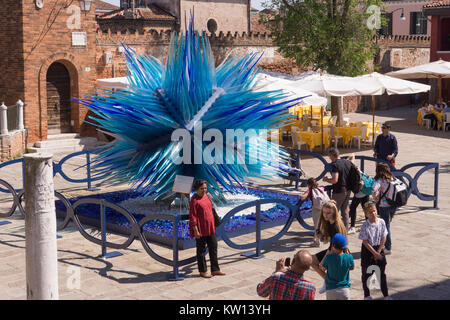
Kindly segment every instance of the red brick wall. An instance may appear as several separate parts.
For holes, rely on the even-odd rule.
[[[95,93],[96,64],[95,59],[95,30],[96,26],[94,1],[89,13],[81,12],[81,30],[70,29],[67,23],[71,15],[64,6],[66,1],[46,0],[44,8],[37,10],[33,1],[22,1],[23,7],[23,23],[24,37],[23,41],[24,77],[24,100],[25,105],[24,114],[25,127],[29,130],[29,143],[47,138],[47,109],[46,76],[49,66],[54,62],[59,62],[64,64],[68,70],[71,78],[71,97],[75,98]],[[96,133],[84,123],[88,108],[80,107],[76,103],[72,103],[71,108],[72,131],[80,132],[84,135]],[[86,32],[87,38],[87,47],[72,47],[72,32]],[[85,68],[90,68],[89,73]],[[78,5],[77,0],[73,4]]]
[[[2,101],[7,105],[14,105],[18,99],[24,99],[23,94],[24,88],[23,84],[24,74],[24,70],[22,45],[22,5],[21,1],[13,0],[2,0],[0,7],[1,26],[0,29],[0,41],[2,48],[0,51],[0,65],[1,69],[0,76],[0,105]]]
[[[25,130],[18,130],[11,132],[7,135],[0,136],[0,162],[11,160],[16,157],[23,155],[26,147],[26,135]]]

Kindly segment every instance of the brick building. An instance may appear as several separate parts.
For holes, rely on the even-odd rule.
[[[0,9],[0,16],[4,17],[0,34],[0,40],[6,50],[0,51],[0,64],[2,68],[0,79],[0,101],[11,107],[19,99],[25,102],[24,113],[24,121],[27,131],[26,144],[47,139],[48,135],[61,133],[74,132],[84,135],[95,135],[93,128],[84,123],[88,110],[72,101],[77,98],[96,93],[96,79],[103,76],[115,76],[115,70],[107,66],[108,58],[105,54],[111,46],[116,53],[121,41],[133,44],[134,39],[145,43],[157,57],[165,56],[172,30],[184,30],[185,18],[183,12],[187,12],[195,6],[195,24],[198,29],[217,32],[217,39],[223,39],[223,32],[248,32],[250,9],[249,0],[213,1],[208,2],[188,0],[169,1],[123,0],[120,8],[108,6],[101,1],[80,0],[76,1],[70,0],[3,0]],[[224,49],[232,42],[224,41]],[[96,10],[96,4],[102,7]]]
[[[20,148],[12,146],[12,138],[0,136],[0,149],[6,148],[10,151],[2,153],[1,162],[16,155],[17,151],[38,141],[46,140],[49,135],[68,132],[79,133],[84,136],[93,136],[97,134],[93,127],[85,123],[88,112],[87,108],[71,101],[96,92],[96,79],[123,76],[126,72],[121,43],[126,43],[141,53],[150,54],[165,62],[172,32],[184,30],[184,12],[195,6],[194,14],[196,27],[207,32],[216,61],[220,63],[231,51],[242,54],[252,51],[265,51],[261,63],[269,69],[274,66],[285,72],[300,72],[292,62],[285,62],[272,43],[272,38],[267,29],[257,25],[257,19],[251,19],[249,0],[169,1],[122,0],[121,7],[108,12],[100,12],[96,7],[99,1],[93,2],[89,10],[80,10],[79,4],[86,0],[46,0],[42,2],[38,0],[2,0],[6,3],[0,7],[0,16],[5,17],[0,34],[0,40],[6,50],[0,51],[0,63],[2,70],[0,77],[0,103],[4,101],[7,106],[14,105],[19,98],[24,102],[24,121],[27,135],[15,136],[14,141],[21,144]],[[384,37],[379,40],[380,48],[378,59],[384,71],[420,64],[429,58],[429,37],[419,36]],[[364,110],[363,97],[347,98],[345,111]],[[384,100],[380,97],[380,107],[385,106]],[[216,9],[212,13],[207,6],[212,6]],[[226,12],[223,16],[217,15]]]
[[[28,131],[28,143],[46,139],[48,134],[70,132],[90,133],[92,129],[83,124],[87,113],[86,108],[77,105],[71,99],[95,93],[96,68],[95,53],[96,24],[94,3],[89,11],[83,11],[71,1],[45,1],[3,0],[0,9],[0,16],[4,17],[0,34],[0,40],[6,49],[0,53],[0,63],[2,70],[0,81],[0,100],[11,106],[20,98],[25,102],[24,113],[25,127]]]
[[[429,3],[424,6],[424,13],[431,19],[431,35],[430,58],[430,62],[436,61],[440,59],[447,61],[450,61],[450,0],[442,0],[438,1],[434,1]],[[450,79],[442,79],[442,98],[446,101],[450,101]]]
[[[431,23],[423,13],[423,6],[430,1],[424,0],[383,0],[384,7],[382,13],[386,19],[387,25],[380,31],[384,36],[415,35],[424,35],[431,36]]]

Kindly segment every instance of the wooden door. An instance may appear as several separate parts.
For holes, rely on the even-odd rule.
[[[70,76],[68,71],[64,65],[60,63],[53,63],[49,68],[47,72],[47,126],[48,134],[54,134],[71,132],[71,126],[70,122],[71,118],[70,97]]]

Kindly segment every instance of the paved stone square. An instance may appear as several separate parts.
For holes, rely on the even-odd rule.
[[[58,247],[59,299],[181,299],[202,300],[215,299],[224,300],[245,299],[258,300],[255,286],[273,272],[276,260],[284,256],[292,257],[298,249],[307,249],[313,254],[326,247],[311,248],[312,233],[294,222],[287,234],[277,242],[262,250],[264,257],[260,259],[253,259],[241,256],[242,251],[231,249],[223,241],[219,242],[219,262],[226,276],[207,279],[199,278],[196,263],[179,268],[186,280],[174,282],[168,281],[167,276],[173,269],[156,261],[146,254],[140,242],[136,240],[127,250],[121,250],[122,256],[104,260],[98,257],[102,248],[84,239],[73,225],[58,233],[63,237],[57,240]],[[440,162],[439,191],[439,209],[423,209],[423,207],[432,207],[432,202],[422,202],[412,195],[407,205],[396,214],[391,224],[393,249],[392,254],[388,256],[387,276],[390,293],[394,299],[450,299],[450,250],[448,243],[450,236],[450,142],[450,132],[432,131],[417,127],[415,110],[406,107],[377,112],[376,122],[389,121],[399,143],[398,168],[412,162]],[[25,247],[24,220],[18,212],[10,218],[0,220],[13,222],[0,227],[0,290],[2,299],[26,299],[25,264]],[[351,299],[363,299],[359,253],[362,246],[357,234],[349,235],[349,247],[355,258],[355,270],[351,271]],[[92,194],[84,185],[70,184],[57,175],[54,188],[68,196]],[[21,169],[18,165],[11,169],[0,169],[0,178],[13,183],[16,188],[21,186]],[[322,171],[322,165],[318,160],[304,159],[301,164],[306,173],[313,176]],[[294,192],[281,178],[270,182],[253,181],[261,187]],[[419,190],[424,193],[433,194],[433,173],[427,172],[420,179]],[[342,149],[340,153],[372,156],[372,150],[368,145],[361,149]],[[319,289],[324,282],[314,271],[307,271],[304,277],[314,282]],[[346,115],[353,121],[371,121],[371,114],[358,113]],[[172,252],[165,248],[151,245],[156,252],[168,258],[172,258]],[[180,250],[180,260],[195,255],[195,249]],[[81,157],[67,163],[68,171],[84,161]],[[279,227],[263,231],[263,239],[278,232]],[[358,229],[364,220],[362,211],[359,206],[357,221]],[[101,186],[101,193],[126,187],[122,186],[112,187]],[[4,197],[0,199],[1,210],[11,201]],[[366,164],[366,172],[374,175],[373,165]],[[382,298],[381,292],[375,289],[373,298]],[[73,172],[74,176],[83,177],[81,169]],[[317,294],[316,299],[325,300],[325,294]],[[254,234],[244,236],[251,242],[254,238]],[[76,281],[76,274],[80,274],[80,283]],[[416,173],[411,169],[412,176]]]

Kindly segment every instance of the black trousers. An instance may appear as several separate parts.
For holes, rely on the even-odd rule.
[[[351,203],[350,208],[350,218],[351,222],[350,226],[353,227],[355,227],[356,219],[356,210],[359,204],[361,204],[361,208],[368,200],[369,202],[369,196],[366,196],[362,198],[358,198],[355,196],[354,196]]]
[[[383,295],[386,298],[389,294],[388,293],[387,280],[385,272],[386,264],[387,264],[383,249],[381,254],[384,258],[380,261],[375,261],[371,252],[362,244],[361,253],[361,258],[362,282],[364,293],[364,297],[370,296],[370,290],[368,286],[367,281],[371,275],[375,272]],[[373,246],[376,251],[379,246]],[[379,270],[379,274],[377,274],[377,269]]]
[[[218,271],[220,270],[218,263],[217,254],[217,242],[215,234],[211,234],[213,235],[202,237],[196,239],[197,259],[198,268],[201,273],[207,272],[206,256],[206,245],[208,248],[211,266],[211,272]]]

